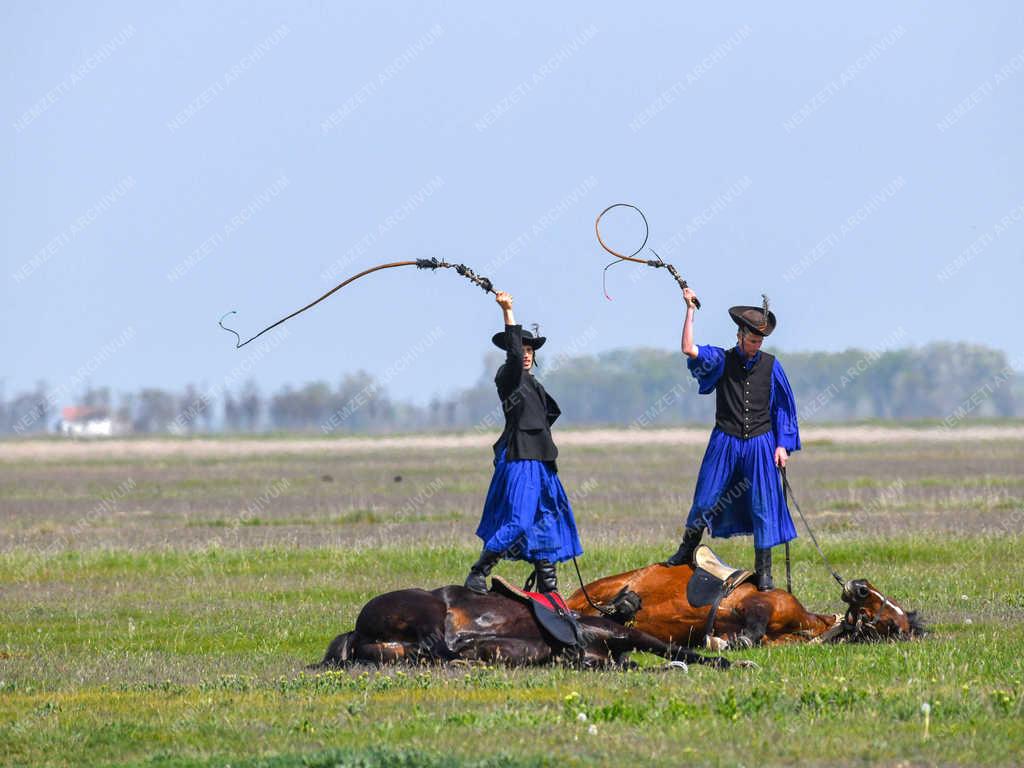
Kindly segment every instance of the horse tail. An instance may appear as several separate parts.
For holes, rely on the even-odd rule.
[[[310,665],[309,669],[319,669],[337,666],[344,666],[354,661],[355,637],[355,630],[337,636],[329,645],[320,664]]]

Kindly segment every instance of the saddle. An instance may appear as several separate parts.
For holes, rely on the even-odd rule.
[[[498,576],[491,576],[491,592],[513,599],[529,606],[544,636],[558,649],[583,647],[582,630],[572,612],[557,592],[544,593],[528,592],[513,585]]]
[[[694,554],[694,572],[687,585],[686,597],[689,604],[695,608],[711,605],[705,628],[705,640],[709,641],[712,635],[718,608],[722,600],[739,586],[754,577],[755,573],[749,570],[735,569],[721,561],[708,545],[699,545]]]

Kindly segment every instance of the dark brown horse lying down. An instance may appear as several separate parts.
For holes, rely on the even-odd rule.
[[[673,661],[707,664],[721,668],[730,666],[725,658],[703,656],[605,617],[584,617],[579,620],[583,644],[578,653],[561,645],[540,627],[530,606],[513,598],[493,592],[481,596],[461,586],[452,585],[433,590],[407,589],[387,593],[371,599],[360,612],[354,630],[340,635],[331,642],[319,667],[364,663],[481,661],[517,665],[538,665],[563,660],[589,667],[614,666],[629,667],[628,654],[635,651],[649,652]]]
[[[829,642],[910,639],[924,634],[924,626],[915,612],[908,612],[863,579],[845,582],[842,597],[849,607],[845,614],[818,614],[807,611],[793,594],[780,589],[761,592],[750,582],[741,583],[720,602],[712,632],[706,636],[710,606],[694,607],[687,600],[688,586],[695,569],[688,565],[670,566],[657,564],[604,578],[587,585],[587,593],[595,603],[613,606],[622,614],[624,597],[630,597],[635,611],[632,626],[667,643],[718,650],[764,644],[770,645],[797,642]],[[585,615],[598,613],[589,604],[582,591],[577,591],[565,601],[571,609]]]

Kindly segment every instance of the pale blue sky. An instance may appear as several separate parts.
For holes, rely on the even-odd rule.
[[[775,349],[802,350],[917,344],[940,339],[972,341],[1004,349],[1021,367],[1015,312],[1024,273],[1024,142],[1024,7],[1017,3],[869,3],[853,8],[815,4],[624,4],[320,3],[5,3],[0,11],[3,112],[8,151],[3,154],[2,371],[8,395],[42,378],[63,387],[84,367],[94,382],[119,389],[218,382],[245,358],[215,322],[228,309],[245,336],[321,294],[344,276],[381,262],[435,256],[466,262],[515,295],[520,320],[541,322],[552,351],[594,352],[624,346],[677,347],[682,300],[667,275],[623,264],[610,272],[611,303],[601,296],[602,255],[592,234],[595,213],[612,201],[636,201],[650,218],[652,244],[678,265],[703,300],[697,340],[727,343],[733,332],[725,308],[769,294],[780,320]],[[360,367],[384,378],[392,394],[421,400],[475,382],[501,316],[492,299],[453,275],[394,270],[370,276],[287,325],[289,335],[250,368],[263,390],[318,378],[334,381]],[[610,236],[627,237],[625,218],[608,224]]]

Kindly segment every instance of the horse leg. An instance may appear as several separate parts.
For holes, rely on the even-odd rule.
[[[354,660],[369,662],[381,665],[403,662],[417,662],[421,657],[418,644],[406,642],[392,642],[370,642],[360,643],[355,646]]]
[[[734,615],[738,615],[742,625],[740,629],[728,638],[731,647],[753,647],[762,643],[767,636],[772,613],[771,605],[760,602],[756,602],[751,605],[734,611]]]
[[[766,638],[763,645],[770,646],[774,646],[791,644],[796,643],[807,643],[811,638],[805,633],[787,633],[779,635],[773,638]]]
[[[581,669],[601,669],[616,668],[626,670],[635,669],[638,665],[628,658],[629,650],[621,653],[610,653],[603,649],[597,649],[590,646],[575,662],[575,666]]]
[[[338,636],[331,642],[322,661],[316,665],[312,665],[310,669],[345,666],[358,662],[369,662],[377,664],[386,664],[404,661],[417,661],[423,654],[421,645],[417,643],[403,642],[370,642],[359,636],[357,632],[353,631]]]
[[[497,663],[513,666],[527,666],[545,663],[553,658],[551,647],[543,641],[506,637],[475,639],[466,642],[466,644],[458,649],[459,658]]]
[[[594,652],[594,646],[605,648],[613,661],[621,664],[625,655],[632,652],[649,652],[671,660],[697,664],[704,664],[726,669],[730,663],[725,658],[704,656],[684,647],[674,646],[637,629],[624,627],[608,619],[596,618],[586,618],[581,623],[585,622],[585,631],[589,633],[588,650]]]

